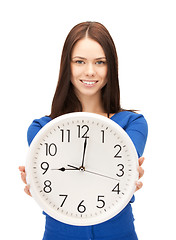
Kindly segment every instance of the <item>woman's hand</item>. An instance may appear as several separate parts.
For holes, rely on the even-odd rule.
[[[30,187],[28,184],[27,186],[26,177],[25,167],[23,166],[19,166],[19,169],[21,173],[21,178],[22,180],[26,185],[24,189],[25,193],[29,195],[30,196],[31,196],[30,189],[29,191]]]
[[[139,180],[144,174],[144,169],[141,167],[143,163],[145,158],[144,157],[140,157],[138,161],[139,161],[139,165],[138,169],[139,175]],[[138,181],[136,183],[136,191],[142,188],[143,184],[142,182]]]

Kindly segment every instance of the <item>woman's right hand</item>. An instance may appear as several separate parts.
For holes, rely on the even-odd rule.
[[[22,180],[26,185],[24,189],[25,193],[29,195],[30,197],[31,195],[30,191],[30,187],[31,186],[27,185],[26,178],[25,166],[19,166],[19,169],[21,173],[21,178]]]

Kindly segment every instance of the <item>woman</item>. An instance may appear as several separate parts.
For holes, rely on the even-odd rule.
[[[144,172],[141,166],[144,160],[142,156],[147,137],[147,123],[143,116],[132,111],[128,111],[121,108],[120,101],[120,93],[118,77],[118,61],[115,46],[109,33],[105,27],[99,23],[95,22],[85,22],[77,25],[71,30],[67,37],[64,45],[61,59],[59,79],[52,104],[51,115],[34,120],[28,130],[28,143],[30,144],[37,133],[43,126],[56,117],[66,113],[79,111],[96,113],[110,118],[118,124],[125,130],[132,140],[138,153],[139,159],[139,179],[143,176]],[[92,239],[96,240],[100,239],[113,240],[136,240],[137,238],[134,226],[134,220],[132,212],[131,203],[134,202],[134,195],[129,203],[118,215],[103,223],[92,226],[80,226],[80,227],[68,225],[55,220],[46,214],[46,225],[43,240],[67,240],[72,239],[77,240]],[[22,180],[26,183],[26,175],[24,167],[20,167]],[[139,190],[143,185],[139,181],[136,185],[136,190]],[[30,196],[30,191],[29,186],[25,186],[25,192]]]

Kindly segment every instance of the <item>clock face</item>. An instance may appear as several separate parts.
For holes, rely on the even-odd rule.
[[[34,139],[30,147],[26,165],[27,181],[30,186],[30,190],[33,197],[47,214],[56,219],[65,223],[73,225],[91,225],[103,222],[111,218],[120,212],[129,202],[135,190],[135,183],[138,178],[137,165],[138,167],[138,157],[134,145],[124,130],[117,124],[110,119],[96,114],[79,112],[63,115],[53,120],[43,127]]]

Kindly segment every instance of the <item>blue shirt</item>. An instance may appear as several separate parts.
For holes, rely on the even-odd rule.
[[[45,230],[43,240],[138,240],[135,230],[134,225],[134,219],[131,205],[134,201],[134,195],[131,200],[123,210],[118,214],[114,217],[107,221],[103,223],[90,226],[74,226],[63,223],[56,220],[51,217],[45,213],[46,219]],[[122,127],[127,133],[133,142],[138,153],[138,157],[142,156],[147,139],[148,129],[147,123],[143,115],[134,113],[129,111],[125,111],[114,114],[111,119]],[[29,146],[35,136],[40,130],[46,124],[51,121],[51,117],[42,117],[42,118],[34,120],[30,126],[27,134],[28,142]]]

